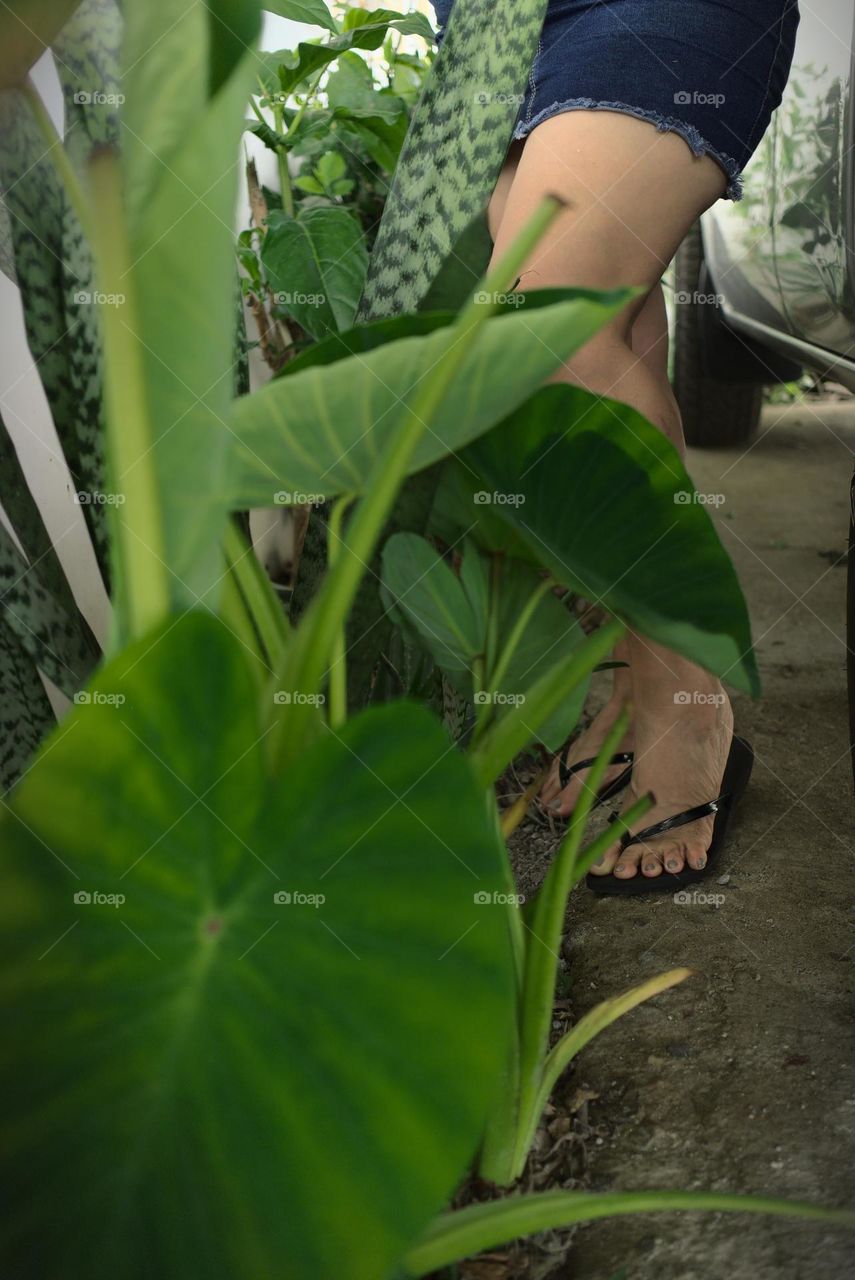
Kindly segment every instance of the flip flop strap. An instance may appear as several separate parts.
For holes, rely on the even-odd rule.
[[[626,833],[621,837],[621,845],[622,851],[634,843],[643,843],[675,828],[689,824],[699,819],[718,812],[721,806],[728,798],[728,794],[723,794],[715,800],[705,803],[672,816],[652,825],[633,835]]]
[[[562,790],[568,785],[573,775],[582,770],[590,768],[596,763],[597,757],[593,757],[576,763],[571,766],[567,765],[562,757],[559,761],[559,780]],[[630,751],[619,753],[613,756],[609,762],[610,766],[621,764],[631,764],[634,759],[634,753]]]

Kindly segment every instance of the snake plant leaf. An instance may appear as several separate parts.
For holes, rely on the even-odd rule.
[[[676,450],[657,429],[631,408],[566,384],[543,387],[523,408],[465,451],[463,461],[481,477],[477,487],[516,499],[489,508],[511,526],[558,581],[609,609],[643,633],[749,692],[759,692],[759,680],[746,604],[731,562]]]
[[[268,11],[297,23],[320,26],[334,33],[338,31],[338,25],[335,18],[331,13],[324,0],[265,0],[263,7]]]
[[[93,638],[76,607],[61,604],[42,583],[38,567],[27,563],[4,527],[0,526],[0,614],[6,626],[16,637],[22,649],[45,674],[69,697],[73,696],[93,671],[99,655]]]
[[[291,216],[280,210],[271,211],[261,247],[261,257],[277,306],[317,339],[352,326],[368,262],[368,255],[360,225],[346,209],[334,207],[312,207]]]
[[[0,617],[0,797],[5,805],[5,796],[19,780],[42,742],[55,726],[56,722],[45,688],[34,662],[22,648],[14,634]]]
[[[518,108],[516,99],[524,91],[546,10],[546,0],[457,0],[438,56],[429,75],[398,164],[378,232],[359,315],[364,320],[416,310],[455,243],[473,218],[485,209],[504,160]],[[484,94],[484,86],[502,85],[502,94]]]
[[[486,273],[492,252],[492,244],[485,212],[479,212],[465,227],[440,267],[435,278],[419,304],[419,312],[459,310],[471,296],[473,290]]]
[[[370,476],[376,458],[403,423],[408,398],[431,373],[454,339],[454,329],[441,329],[419,337],[405,338],[351,360],[306,369],[285,379],[276,379],[232,406],[228,424],[236,440],[230,470],[233,503],[239,508],[273,505],[277,490],[332,496],[341,492],[361,492]],[[590,294],[556,305],[493,317],[482,328],[480,336],[446,387],[444,396],[414,456],[412,470],[421,470],[485,431],[544,382],[552,371],[625,305],[629,292],[619,291],[602,295]]]
[[[76,490],[90,494],[103,492],[104,486],[99,443],[100,398],[97,386],[85,386],[82,370],[95,344],[91,327],[97,324],[97,308],[91,291],[91,267],[76,218],[69,206],[27,101],[17,90],[0,93],[0,182],[11,229],[16,281],[19,287],[28,346],[46,395],[59,441]],[[103,571],[106,565],[106,537],[103,505],[90,501],[83,512]]]
[[[205,6],[182,0],[178,14],[167,0],[132,7],[125,46],[127,100],[122,155],[129,209],[129,233],[136,329],[140,342],[154,443],[153,459],[164,510],[164,553],[175,603],[179,608],[203,599],[214,608],[221,567],[219,548],[228,509],[230,437],[226,420],[233,393],[234,335],[234,238],[232,228],[239,170],[239,143],[246,100],[254,79],[254,54],[242,48],[252,43],[261,14],[256,4],[241,5],[240,44],[222,47],[210,38],[209,24],[228,23],[232,5]],[[222,58],[233,58],[227,79]]]
[[[504,910],[479,904],[503,889],[501,860],[472,770],[428,712],[409,703],[369,711],[315,742],[286,776],[267,776],[253,681],[240,645],[214,616],[197,610],[143,638],[98,674],[87,705],[76,706],[17,789],[1,833],[6,862],[1,910],[5,943],[0,994],[8,1034],[0,1061],[0,1088],[8,1103],[1,1157],[11,1190],[2,1251],[10,1273],[25,1280],[60,1274],[70,1280],[162,1278],[372,1280],[385,1275],[450,1195],[473,1153],[498,1083],[512,1019],[512,973]]]

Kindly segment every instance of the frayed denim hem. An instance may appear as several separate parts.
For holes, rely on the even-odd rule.
[[[708,155],[718,163],[728,178],[728,186],[724,198],[735,201],[743,199],[743,182],[738,161],[710,146],[694,125],[654,112],[617,102],[598,101],[586,98],[578,98],[556,103],[540,112],[531,119],[518,122],[513,133],[514,140],[524,139],[535,127],[547,119],[564,112],[576,110],[594,110],[607,111],[630,115],[654,124],[659,132],[673,132],[681,136],[696,156]]]

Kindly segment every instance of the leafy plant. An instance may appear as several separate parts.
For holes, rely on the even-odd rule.
[[[848,1224],[847,1215],[781,1202],[681,1196],[522,1200],[433,1221],[481,1145],[482,1166],[513,1177],[550,1085],[584,1040],[651,991],[634,991],[595,1012],[545,1056],[554,969],[524,944],[521,913],[505,908],[514,887],[489,784],[545,724],[563,732],[585,679],[629,624],[659,635],[748,688],[756,680],[737,581],[701,508],[673,506],[674,487],[688,482],[664,444],[651,460],[596,424],[583,430],[571,420],[542,433],[543,379],[632,296],[564,292],[532,303],[523,325],[498,304],[557,209],[549,200],[458,315],[400,317],[367,333],[357,356],[336,333],[260,392],[234,401],[231,214],[242,107],[254,69],[257,6],[155,0],[127,11],[122,148],[103,138],[72,166],[31,86],[25,96],[79,224],[90,235],[99,290],[124,302],[101,310],[107,484],[126,499],[108,521],[115,617],[108,659],[10,796],[0,826],[7,869],[0,996],[9,1029],[0,1060],[7,1110],[2,1155],[14,1201],[1,1237],[8,1273],[28,1277],[267,1276],[284,1269],[299,1280],[380,1280],[402,1264],[412,1275],[541,1224],[654,1207],[753,1208]],[[521,690],[525,701],[484,700],[468,752],[457,752],[426,709],[402,703],[347,716],[345,624],[407,477],[460,451],[485,485],[514,453],[500,419],[512,412],[525,448],[540,443],[582,467],[599,445],[603,480],[618,497],[644,491],[652,528],[666,507],[678,530],[668,548],[722,579],[711,600],[646,594],[645,570],[632,565],[606,598],[616,617],[586,639],[550,604],[538,571],[565,585],[594,581],[613,564],[612,511],[591,499],[584,539],[556,520],[545,550],[501,504],[475,519],[456,577],[426,543],[387,543],[386,601],[474,694]],[[298,627],[290,627],[230,513],[263,490],[266,502],[303,484],[333,496],[329,569]],[[567,892],[597,847],[580,854],[581,812],[534,907],[535,927],[554,938]],[[530,629],[538,615],[570,649],[551,663],[525,665]],[[444,526],[468,516],[464,487],[450,475]],[[411,595],[401,577],[414,559],[426,569],[430,596]],[[486,373],[507,343],[499,397]],[[548,506],[555,494],[535,465],[531,473]],[[379,359],[396,392],[377,388]],[[522,602],[507,637],[497,624]],[[316,3],[277,8],[317,16]]]

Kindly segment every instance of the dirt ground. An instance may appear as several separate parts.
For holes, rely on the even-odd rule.
[[[855,402],[767,408],[761,432],[750,449],[692,454],[689,465],[700,492],[725,495],[715,517],[748,595],[764,686],[763,700],[735,699],[737,726],[756,748],[755,774],[714,881],[703,887],[723,897],[720,905],[676,905],[671,898],[608,902],[579,889],[572,897],[565,946],[568,993],[575,1017],[602,999],[664,969],[688,964],[698,976],[628,1016],[587,1048],[556,1098],[555,1134],[573,1126],[563,1184],[599,1190],[675,1188],[764,1193],[832,1205],[855,1204],[855,873],[852,796],[846,725],[844,603],[848,491],[855,445]],[[842,1280],[855,1274],[855,1236],[779,1220],[722,1215],[659,1215],[598,1222],[577,1231],[565,1256],[567,1236],[543,1240],[520,1274],[592,1280]],[[522,885],[532,888],[541,878],[555,839],[548,831],[527,825],[516,842]]]

